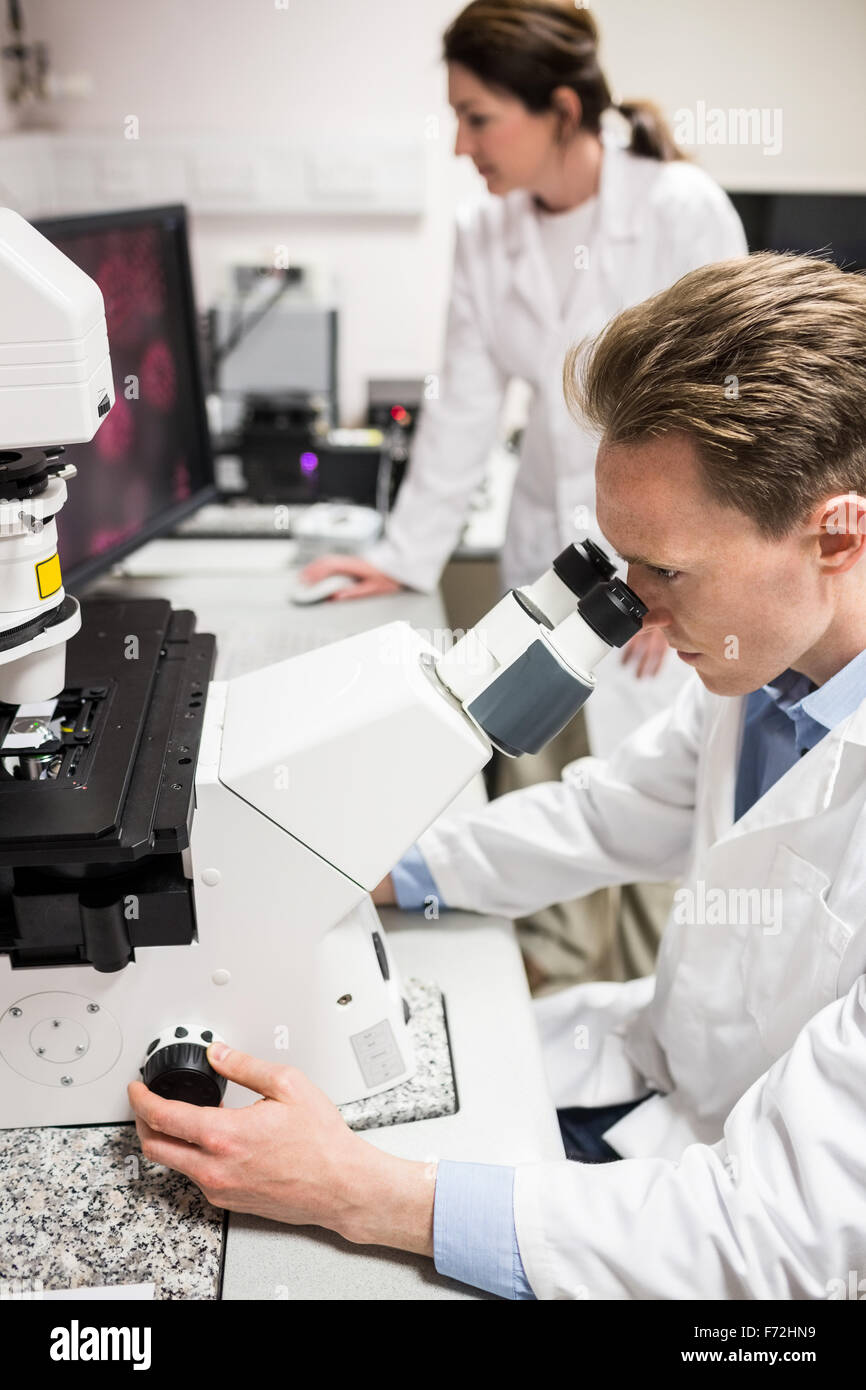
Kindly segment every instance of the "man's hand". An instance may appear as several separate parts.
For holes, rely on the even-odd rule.
[[[355,577],[357,581],[332,595],[333,600],[351,599],[396,593],[403,587],[400,583],[376,568],[368,561],[359,556],[345,555],[327,555],[319,558],[307,565],[300,573],[301,582],[313,584],[333,575],[347,574]]]
[[[381,906],[392,905],[396,905],[396,896],[392,876],[389,874],[374,888],[371,896],[374,903]]]
[[[127,1089],[144,1155],[151,1160],[184,1173],[196,1183],[212,1205],[295,1225],[321,1225],[356,1243],[376,1243],[431,1256],[435,1165],[411,1162],[381,1152],[347,1127],[335,1106],[303,1073],[291,1067],[266,1062],[212,1043],[207,1056],[215,1071],[264,1097],[248,1107],[237,1109],[201,1107],[161,1098],[137,1081]]]
[[[636,661],[636,674],[639,679],[646,676],[653,676],[658,673],[669,649],[669,645],[663,635],[661,629],[655,627],[638,633],[623,647],[621,658],[623,664],[627,664],[631,661]]]

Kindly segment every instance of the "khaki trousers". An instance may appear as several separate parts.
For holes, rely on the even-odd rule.
[[[576,983],[597,980],[622,981],[653,972],[658,946],[672,903],[675,884],[665,883],[605,888],[565,903],[556,904],[515,923],[532,995],[549,994]],[[584,712],[580,711],[567,727],[538,754],[512,759],[498,754],[491,775],[491,793],[493,797],[546,781],[558,780],[564,765],[590,753]]]

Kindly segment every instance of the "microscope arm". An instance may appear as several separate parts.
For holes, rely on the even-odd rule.
[[[370,892],[414,841],[485,764],[493,752],[490,743],[435,675],[436,651],[406,623],[393,623],[230,681],[226,685],[219,766],[220,782],[363,890]]]

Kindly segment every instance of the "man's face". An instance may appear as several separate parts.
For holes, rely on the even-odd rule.
[[[643,627],[658,627],[682,660],[694,667],[706,687],[715,694],[736,695],[755,690],[792,666],[820,640],[833,617],[834,589],[818,563],[821,549],[818,527],[803,525],[779,540],[766,538],[747,514],[721,504],[708,493],[694,443],[684,434],[669,434],[661,439],[600,447],[596,468],[598,521],[609,543],[629,565],[627,582],[650,608]]]

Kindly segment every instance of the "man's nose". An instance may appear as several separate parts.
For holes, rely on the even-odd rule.
[[[669,610],[658,605],[653,607],[649,607],[648,611],[643,620],[642,629],[645,631],[652,628],[664,629],[671,626],[673,621],[673,617]]]

